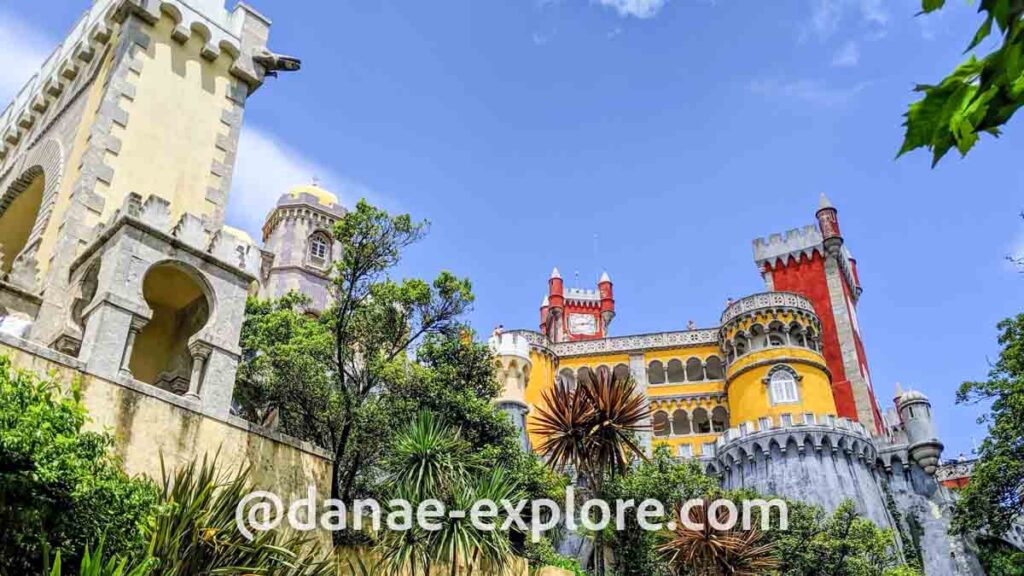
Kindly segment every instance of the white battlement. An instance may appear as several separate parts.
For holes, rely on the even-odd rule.
[[[513,332],[493,336],[489,339],[488,343],[492,351],[498,356],[509,356],[521,358],[529,361],[530,357],[530,341],[522,334]]]
[[[766,238],[758,238],[753,241],[754,257],[755,261],[759,266],[766,263],[774,264],[777,260],[786,258],[791,255],[797,256],[801,254],[811,255],[815,249],[820,249],[823,239],[819,230],[815,225],[808,225],[798,229],[791,229],[784,234],[773,234]]]

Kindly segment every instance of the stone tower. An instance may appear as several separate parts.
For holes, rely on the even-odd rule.
[[[846,247],[840,228],[837,210],[822,193],[816,215],[817,225],[808,226],[754,241],[754,257],[769,290],[793,292],[809,298],[822,324],[822,351],[833,380],[832,388],[839,416],[859,421],[874,434],[882,434],[883,424],[870,379],[870,373],[857,319],[857,307],[862,291],[857,271],[857,263]]]
[[[315,184],[311,184],[294,188],[280,197],[274,209],[269,213],[263,228],[264,252],[273,258],[264,268],[261,296],[265,298],[278,298],[293,290],[301,292],[311,298],[310,312],[319,313],[325,309],[330,300],[328,275],[332,264],[340,254],[340,247],[333,239],[332,226],[346,212],[334,195]]]
[[[929,475],[934,474],[939,462],[944,445],[938,439],[932,417],[930,401],[924,394],[918,391],[912,390],[900,395],[897,400],[899,415],[904,428],[910,457]]]
[[[541,332],[554,342],[590,340],[605,338],[608,334],[609,327],[615,315],[615,306],[612,283],[607,272],[603,273],[598,282],[598,289],[564,288],[564,282],[556,266],[549,279],[548,293],[543,302],[540,311],[541,320],[540,327]]]
[[[25,320],[17,335],[77,359],[88,373],[112,380],[133,380],[197,402],[205,413],[223,415],[229,412],[246,294],[259,277],[261,254],[248,238],[223,225],[244,108],[266,76],[299,68],[299,61],[267,50],[270,21],[243,3],[228,11],[221,0],[96,0],[0,117],[0,314]]]
[[[525,400],[525,391],[528,386],[532,369],[532,362],[530,354],[530,343],[523,334],[516,333],[497,333],[488,342],[498,361],[497,376],[504,387],[503,391],[495,402],[498,408],[505,412],[516,427],[519,433],[523,449],[529,451],[530,445],[526,422],[530,407]]]
[[[2,251],[0,303],[34,319],[31,339],[72,351],[80,337],[71,319],[74,297],[68,284],[71,262],[82,253],[101,225],[111,220],[133,194],[162,198],[173,223],[187,213],[196,216],[207,233],[216,232],[222,225],[246,99],[277,69],[297,69],[299,62],[267,51],[270,21],[242,2],[229,12],[219,0],[96,0],[0,117],[0,240]]]

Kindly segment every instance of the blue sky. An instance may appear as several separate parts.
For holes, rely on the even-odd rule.
[[[925,152],[894,160],[902,136],[901,119],[915,82],[936,81],[956,63],[979,21],[966,1],[953,0],[942,14],[915,18],[920,5],[912,0],[785,0],[766,8],[750,0],[587,0],[313,1],[251,0],[273,20],[272,47],[303,58],[303,71],[271,80],[250,100],[228,220],[257,234],[264,213],[288,185],[318,177],[350,206],[360,197],[432,221],[431,236],[409,253],[400,273],[427,276],[446,268],[473,280],[478,300],[470,320],[484,334],[495,324],[533,328],[552,265],[589,286],[606,267],[615,283],[618,313],[613,334],[682,329],[690,318],[702,326],[714,326],[726,299],[758,291],[764,287],[751,258],[751,239],[813,222],[818,193],[827,192],[838,208],[848,245],[858,259],[864,292],[859,313],[878,396],[887,407],[896,381],[930,394],[948,457],[967,451],[984,433],[974,422],[977,410],[953,405],[959,382],[984,376],[997,352],[995,323],[1022,310],[1024,279],[1003,260],[1007,254],[1024,251],[1024,224],[1015,215],[1024,208],[1024,124],[1015,119],[1001,140],[985,139],[965,161],[952,156],[932,171]],[[13,1],[0,5],[0,95],[6,100],[87,5],[87,0]]]

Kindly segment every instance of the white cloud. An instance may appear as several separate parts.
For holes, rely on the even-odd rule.
[[[261,237],[261,227],[267,214],[281,195],[294,186],[309,183],[315,178],[319,180],[321,186],[335,194],[344,206],[351,207],[362,197],[374,201],[380,200],[368,187],[342,176],[335,171],[297,151],[269,132],[248,124],[243,127],[238,148],[238,155],[227,208],[226,218],[229,223],[246,231],[257,240]]]
[[[850,67],[855,66],[859,63],[860,57],[860,51],[858,43],[852,40],[845,43],[833,56],[832,65],[838,67]]]
[[[814,0],[810,20],[801,30],[801,38],[805,38],[809,33],[813,33],[819,40],[824,41],[833,36],[838,30],[845,18],[856,17],[859,23],[870,28],[869,34],[876,37],[884,34],[884,30],[889,24],[891,17],[882,0]]]
[[[601,5],[615,9],[619,16],[626,17],[634,17],[640,19],[646,19],[654,17],[664,6],[669,0],[595,0]]]
[[[809,80],[782,81],[775,79],[755,80],[748,86],[752,92],[771,98],[790,100],[822,107],[839,107],[848,104],[861,92],[871,84],[867,82],[862,82],[852,86],[843,88],[832,87],[820,81]]]
[[[0,11],[0,73],[0,113],[14,97],[17,93],[40,67],[45,59],[56,46],[56,42],[49,41],[46,37],[6,11]]]

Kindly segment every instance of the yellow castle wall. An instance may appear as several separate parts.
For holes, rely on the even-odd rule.
[[[811,412],[817,416],[837,414],[829,376],[826,371],[824,359],[815,351],[797,347],[772,347],[745,354],[729,367],[728,399],[733,426],[770,415],[777,424],[779,415],[787,413],[793,414],[795,419],[800,413]],[[770,400],[768,386],[763,382],[771,368],[779,364],[784,364],[794,369],[802,378],[798,384],[799,402],[773,405]]]
[[[124,98],[121,105],[129,115],[128,127],[115,126],[111,134],[122,141],[121,153],[108,153],[107,163],[114,169],[114,176],[106,196],[103,218],[107,218],[122,205],[124,197],[131,192],[157,195],[171,202],[171,216],[174,221],[184,212],[202,215],[211,213],[214,207],[206,198],[208,188],[220,186],[220,178],[211,172],[212,163],[225,161],[225,153],[216,147],[217,136],[228,136],[228,127],[221,122],[223,111],[233,108],[228,96],[237,80],[229,75],[231,58],[224,52],[212,63],[199,56],[204,42],[200,34],[194,32],[185,44],[179,44],[170,38],[174,20],[165,14],[148,32],[152,42],[137,55],[142,61],[141,73],[128,78],[136,88],[134,99]]]

